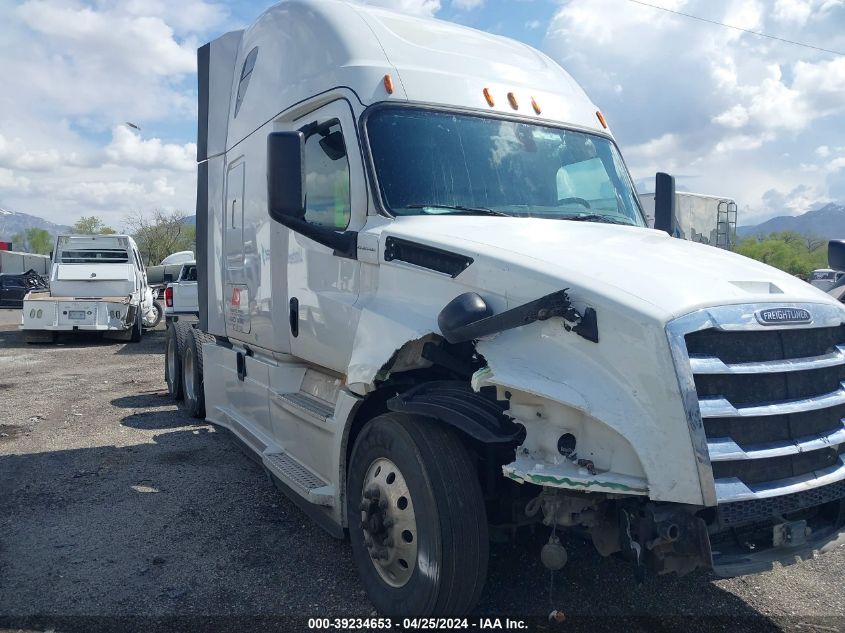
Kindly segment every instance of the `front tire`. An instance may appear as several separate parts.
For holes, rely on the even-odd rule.
[[[161,321],[163,317],[163,310],[161,306],[158,302],[153,302],[153,309],[155,313],[155,317],[152,319],[144,323],[144,329],[151,330],[158,326]]]
[[[469,613],[480,598],[487,572],[489,546],[486,517],[480,485],[468,454],[454,431],[432,419],[396,413],[386,413],[368,422],[355,442],[350,462],[347,486],[347,512],[353,556],[369,598],[380,612],[389,616],[459,616]]]

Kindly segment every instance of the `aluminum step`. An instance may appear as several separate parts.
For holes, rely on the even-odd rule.
[[[283,452],[275,452],[262,454],[262,460],[265,466],[285,484],[313,504],[330,507],[334,506],[335,493],[334,486],[326,482],[322,478],[311,471],[293,457]]]
[[[275,394],[276,400],[286,408],[296,415],[300,415],[304,414],[315,418],[322,422],[326,422],[332,418],[334,413],[334,407],[330,404],[306,393],[296,392],[297,393]]]

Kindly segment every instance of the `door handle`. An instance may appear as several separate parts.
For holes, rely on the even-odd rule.
[[[298,337],[299,313],[299,305],[297,297],[290,298],[289,309],[289,320],[291,333],[293,337]]]

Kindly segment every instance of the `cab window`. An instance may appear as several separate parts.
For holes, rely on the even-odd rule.
[[[306,209],[305,220],[312,224],[335,229],[345,229],[349,224],[351,215],[350,194],[350,171],[342,131],[338,122],[327,126],[322,126],[307,138],[305,144],[306,200]]]

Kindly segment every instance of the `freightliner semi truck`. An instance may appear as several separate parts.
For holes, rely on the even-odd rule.
[[[244,31],[230,32],[200,48],[197,227],[199,324],[174,323],[168,333],[168,385],[191,412],[231,431],[291,498],[335,537],[348,536],[363,585],[376,609],[387,614],[460,614],[471,609],[483,591],[491,530],[536,523],[550,535],[540,554],[547,567],[560,570],[568,558],[556,535],[568,529],[590,538],[601,555],[629,559],[633,576],[711,568],[721,575],[749,574],[807,557],[842,543],[845,514],[845,307],[806,282],[736,254],[672,237],[672,177],[658,178],[655,230],[649,228],[616,141],[598,108],[559,64],[527,45],[455,25],[332,0],[293,0],[273,6]]]

